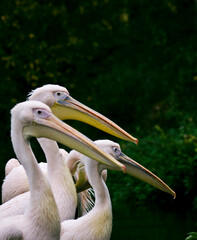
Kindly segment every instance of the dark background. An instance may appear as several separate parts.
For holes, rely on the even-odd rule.
[[[93,140],[107,138],[119,142],[125,153],[152,171],[165,181],[177,194],[176,200],[144,183],[122,174],[110,172],[107,183],[110,190],[114,211],[126,206],[130,209],[134,206],[140,208],[145,206],[149,209],[157,209],[169,212],[191,212],[194,219],[197,215],[197,147],[197,49],[197,7],[195,0],[122,0],[44,1],[22,0],[8,1],[2,0],[0,4],[0,116],[1,131],[0,138],[1,145],[0,152],[0,181],[4,179],[4,167],[7,160],[14,156],[10,139],[10,109],[17,103],[25,100],[27,95],[31,90],[48,83],[65,86],[73,97],[108,117],[134,136],[140,140],[138,146],[110,136],[84,124],[70,121],[68,122]]]

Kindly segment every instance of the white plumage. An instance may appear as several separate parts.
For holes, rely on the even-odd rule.
[[[95,194],[95,204],[91,211],[85,215],[75,220],[68,220],[61,223],[61,240],[80,240],[84,239],[89,240],[109,240],[111,235],[112,227],[112,209],[110,197],[108,189],[102,176],[102,172],[104,169],[117,170],[117,167],[109,167],[104,164],[96,162],[88,157],[83,156],[81,160],[85,164],[85,169],[88,179],[94,190]],[[168,186],[152,173],[148,170],[133,160],[128,157],[123,153],[121,151],[119,144],[108,140],[98,140],[94,142],[100,148],[107,153],[111,155],[116,159],[125,163],[126,169],[128,168],[127,173],[136,177],[156,187],[173,195],[174,196],[175,194]]]
[[[0,239],[14,239],[19,238],[26,240],[31,240],[35,239],[42,240],[59,239],[60,229],[60,221],[58,209],[49,183],[41,171],[30,147],[29,140],[31,136],[38,137],[48,137],[59,142],[84,153],[90,157],[107,164],[111,164],[111,166],[117,165],[121,170],[123,165],[110,156],[106,154],[93,144],[93,142],[72,128],[62,122],[52,115],[50,108],[41,102],[33,101],[17,104],[12,110],[12,114],[11,135],[13,147],[17,157],[21,162],[27,174],[30,188],[30,200],[24,215],[19,215],[8,218],[1,219],[0,224]]]

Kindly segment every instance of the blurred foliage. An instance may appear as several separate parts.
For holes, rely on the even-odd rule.
[[[188,240],[193,240],[197,239],[197,233],[195,232],[191,232],[190,234],[189,232],[189,236],[185,239]]]
[[[169,210],[173,208],[178,209],[184,208],[185,209],[189,209],[193,208],[197,214],[197,194],[196,196],[197,183],[195,180],[197,176],[197,130],[194,126],[194,124],[190,122],[190,123],[183,125],[176,129],[162,129],[159,125],[155,125],[155,128],[151,132],[147,131],[146,136],[141,139],[138,147],[133,146],[131,143],[121,143],[122,149],[128,156],[131,156],[141,164],[149,169],[163,180],[177,193],[176,201],[170,196],[155,189],[149,185],[125,175],[117,185],[114,177],[117,173],[111,173],[109,177],[112,184],[112,198],[115,204],[122,201],[132,204],[142,205],[153,205],[155,202],[159,206]],[[117,188],[121,190],[117,192]]]
[[[4,166],[8,159],[14,156],[10,140],[10,109],[17,103],[25,100],[27,95],[31,90],[48,83],[58,84],[67,87],[73,97],[100,112],[111,119],[139,139],[139,146],[119,140],[82,124],[71,123],[88,136],[94,140],[100,138],[110,138],[120,143],[124,152],[148,168],[160,177],[177,192],[177,199],[173,201],[167,194],[162,193],[145,184],[130,177],[113,172],[109,174],[108,182],[114,205],[127,203],[146,204],[151,203],[164,208],[168,205],[184,208],[191,208],[197,211],[197,126],[196,122],[197,110],[196,106],[197,98],[197,61],[196,8],[194,0],[165,0],[159,1],[131,0],[99,0],[70,1],[20,0],[1,0],[0,5],[0,65],[1,79],[0,83],[1,95],[0,107],[1,125],[1,153],[1,181],[4,177]]]

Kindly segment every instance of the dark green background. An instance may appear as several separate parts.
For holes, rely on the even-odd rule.
[[[10,140],[10,109],[17,103],[25,100],[27,95],[31,90],[48,83],[58,84],[66,87],[73,97],[108,117],[140,140],[138,146],[115,138],[83,124],[69,121],[70,124],[94,140],[101,138],[109,138],[120,143],[123,151],[128,155],[148,168],[165,181],[177,194],[177,199],[173,201],[170,196],[126,175],[114,173],[109,173],[108,182],[112,199],[114,211],[126,206],[129,208],[146,206],[150,210],[157,211],[157,209],[169,212],[191,212],[194,219],[197,215],[197,106],[197,7],[194,0],[112,0],[78,1],[74,0],[64,1],[2,0],[0,4],[0,116],[1,131],[0,138],[1,143],[0,154],[1,182],[4,177],[4,166],[8,159],[14,156]],[[35,151],[39,151],[35,145]]]

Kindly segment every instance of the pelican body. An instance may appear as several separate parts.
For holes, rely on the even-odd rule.
[[[83,239],[90,240],[109,240],[111,235],[112,227],[112,209],[110,197],[108,189],[102,176],[103,169],[118,170],[112,166],[106,166],[105,164],[99,163],[83,155],[82,160],[85,166],[85,170],[89,181],[93,188],[95,193],[95,206],[85,215],[75,220],[68,220],[61,223],[61,240],[79,240]],[[167,186],[164,182],[151,172],[121,152],[120,146],[116,143],[108,140],[99,140],[94,142],[98,146],[104,151],[112,155],[117,161],[124,162],[127,170],[127,173],[148,183],[159,189],[168,193],[175,197],[174,191]]]
[[[55,117],[51,112],[50,108],[41,102],[34,101],[31,101],[18,104],[11,110],[11,136],[13,147],[17,157],[25,169],[28,179],[30,190],[30,201],[24,214],[25,215],[18,215],[8,218],[0,219],[0,239],[3,240],[12,239],[35,240],[58,240],[60,236],[60,219],[59,214],[50,184],[43,174],[30,147],[30,137],[44,137],[52,139],[77,150],[99,161],[104,162],[108,165],[117,165],[117,168],[124,169],[124,166],[112,157],[101,150],[89,139]]]

